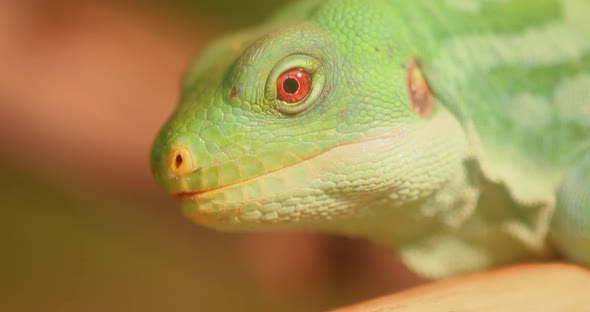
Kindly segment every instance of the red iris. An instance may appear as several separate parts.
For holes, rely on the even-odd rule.
[[[295,69],[291,69],[281,74],[277,81],[278,99],[288,103],[296,103],[304,99],[309,93],[312,79],[309,73],[300,68]]]

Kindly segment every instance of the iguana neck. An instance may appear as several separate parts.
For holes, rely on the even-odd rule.
[[[425,228],[434,230],[457,229],[472,213],[477,203],[478,192],[471,176],[472,172],[466,166],[469,156],[466,137],[456,118],[443,107],[439,106],[433,113],[431,117],[416,124],[407,136],[407,140],[429,149],[436,149],[437,144],[421,144],[420,141],[437,142],[447,150],[440,153],[452,152],[453,156],[447,158],[451,163],[444,164],[442,168],[424,173],[422,169],[409,169],[409,174],[418,176],[405,175],[404,179],[418,183],[428,178],[429,187],[418,194],[411,195],[401,189],[398,182],[393,181],[388,188],[378,189],[350,201],[350,205],[357,205],[351,210],[356,213],[349,218],[345,217],[335,222],[331,220],[310,224],[309,229],[330,232],[337,232],[350,236],[364,237],[390,246],[397,247],[431,234]],[[399,153],[394,144],[386,144],[378,152],[392,163]],[[418,168],[424,167],[417,163],[412,163]],[[440,173],[444,173],[443,177],[435,177]],[[426,155],[417,150],[417,155]],[[408,152],[404,157],[413,157]],[[415,190],[409,189],[409,193],[415,193]],[[416,161],[424,160],[419,156]],[[391,226],[393,221],[398,226]]]
[[[470,179],[463,164],[458,164],[454,175],[439,189],[428,196],[415,201],[409,202],[399,205],[386,195],[373,204],[370,211],[360,218],[350,222],[351,226],[344,228],[343,234],[361,236],[380,243],[380,244],[398,249],[408,244],[423,240],[442,232],[458,231],[463,226],[464,222],[472,216],[478,201],[479,191]]]

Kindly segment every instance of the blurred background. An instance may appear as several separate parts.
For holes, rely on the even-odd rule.
[[[313,234],[224,234],[204,229],[182,218],[174,200],[158,190],[150,175],[148,157],[153,137],[174,108],[184,67],[203,45],[217,36],[255,23],[281,5],[282,1],[262,0],[243,1],[229,0],[203,1],[0,0],[0,311],[316,311],[341,306],[403,289],[424,282],[405,270],[391,252],[366,242]]]

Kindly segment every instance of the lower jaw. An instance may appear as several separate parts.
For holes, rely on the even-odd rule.
[[[364,163],[372,160],[372,156],[363,154],[359,158],[359,150],[377,150],[394,146],[399,136],[391,135],[363,141],[358,144],[349,144],[335,148],[308,160],[303,161],[294,165],[237,183],[202,192],[186,192],[177,196],[181,206],[183,215],[197,223],[208,227],[224,231],[242,231],[283,229],[301,227],[310,222],[315,222],[310,216],[293,215],[284,217],[277,214],[278,208],[272,208],[277,204],[295,198],[316,197],[318,193],[327,194],[328,190],[323,188],[335,186],[326,186],[319,183],[326,174],[340,174],[349,175],[348,168],[357,163]]]

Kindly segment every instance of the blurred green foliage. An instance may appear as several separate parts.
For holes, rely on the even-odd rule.
[[[174,311],[191,310],[191,298],[198,299],[198,306],[206,310],[231,310],[237,302],[250,310],[260,308],[253,299],[258,296],[247,287],[248,278],[231,261],[231,241],[209,240],[207,234],[197,227],[191,226],[179,231],[184,222],[171,215],[157,213],[162,209],[162,201],[146,196],[133,199],[119,197],[111,190],[85,182],[69,183],[32,175],[16,168],[4,167],[0,168],[0,196],[1,200],[0,219],[4,221],[0,227],[0,237],[3,252],[0,261],[1,290],[0,311],[122,311],[129,310]],[[224,300],[230,291],[233,303]],[[215,285],[209,281],[219,281]]]

